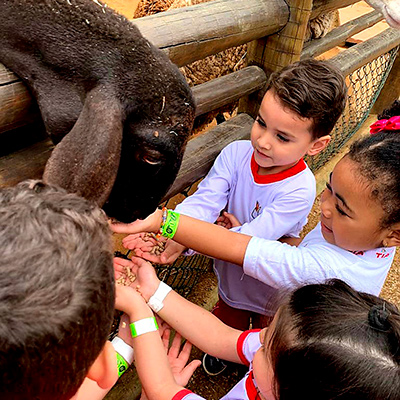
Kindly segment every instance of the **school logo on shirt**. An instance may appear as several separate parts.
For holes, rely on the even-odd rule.
[[[364,251],[350,251],[355,255],[363,256],[364,255]]]
[[[381,259],[389,257],[390,253],[384,248],[383,248],[379,251],[381,252],[376,252],[376,257]]]
[[[256,201],[256,204],[254,208],[251,213],[251,218],[254,219],[258,216],[260,215],[261,211],[261,207],[258,201]]]

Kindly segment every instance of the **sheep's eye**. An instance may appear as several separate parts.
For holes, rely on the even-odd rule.
[[[138,159],[148,164],[153,165],[158,165],[162,162],[164,158],[162,153],[159,151],[154,149],[148,148],[146,149],[142,149],[140,152],[139,150]]]
[[[157,165],[161,163],[161,161],[160,160],[150,156],[146,155],[147,156],[143,156],[142,160],[147,163],[153,165]]]

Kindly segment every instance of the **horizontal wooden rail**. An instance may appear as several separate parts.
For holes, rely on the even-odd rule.
[[[266,74],[262,69],[256,66],[251,66],[227,75],[193,87],[193,91],[196,101],[196,116],[203,114],[218,108],[224,105],[229,104],[264,87],[267,82]]]
[[[341,8],[346,7],[352,4],[356,3],[361,0],[314,0],[313,4],[313,8],[311,14],[311,19],[317,17],[323,13],[335,10]]]
[[[255,120],[244,112],[198,136],[189,141],[186,149],[178,175],[164,199],[165,200],[181,192],[190,185],[206,175],[211,167],[220,151],[230,143],[237,140],[249,139],[252,125]]]
[[[285,26],[289,18],[289,10],[284,0],[216,0],[214,1],[173,10],[137,19],[132,21],[146,38],[156,46],[164,50],[175,64],[182,66],[210,55],[215,54],[225,49],[273,34]]]
[[[342,71],[344,75],[348,75],[365,64],[373,60],[382,54],[384,54],[400,44],[400,30],[389,28],[377,35],[342,52],[332,58],[331,61]]]
[[[317,56],[336,46],[343,44],[348,38],[372,26],[383,19],[383,15],[377,11],[372,12],[350,21],[335,29],[330,32],[325,36],[307,43],[304,47],[301,55],[301,59]]]
[[[180,192],[185,188],[207,174],[214,161],[215,158],[226,145],[235,140],[248,139],[253,122],[252,118],[246,114],[240,114],[235,117],[213,128],[189,141],[185,152],[179,173],[173,185],[165,197],[167,199]],[[40,179],[43,173],[44,167],[54,147],[49,139],[47,139],[17,152],[5,156],[0,158],[0,187],[12,186],[25,179]]]
[[[252,93],[260,89],[266,84],[267,80],[264,72],[260,67],[252,66],[194,87],[193,92],[195,96],[196,104],[196,116],[206,113],[224,105],[231,103],[237,100],[241,97]],[[22,82],[20,81],[7,85],[0,85],[0,134],[7,131],[29,123],[39,116],[38,111],[29,93]],[[0,83],[2,75],[0,69]]]
[[[41,179],[45,165],[49,157],[54,146],[49,138],[48,139],[34,144],[21,150],[7,155],[0,158],[0,188],[5,187],[12,186],[23,180],[31,178],[32,179]]]

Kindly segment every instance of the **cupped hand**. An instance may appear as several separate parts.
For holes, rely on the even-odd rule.
[[[241,226],[241,224],[239,220],[232,214],[225,211],[224,211],[221,216],[217,217],[216,224],[225,228],[230,229],[233,227]]]
[[[186,247],[172,240],[161,237],[158,241],[165,242],[165,248],[163,252],[157,255],[152,252],[153,248],[158,244],[156,239],[145,237],[146,233],[142,232],[141,233],[133,234],[126,236],[122,241],[123,246],[127,249],[132,250],[136,256],[140,257],[148,261],[159,264],[172,264],[182,253],[186,248]]]
[[[136,280],[129,286],[139,292],[147,302],[151,296],[155,293],[159,285],[160,281],[157,276],[154,268],[149,262],[138,257],[134,257],[130,260],[125,259],[116,257],[114,260],[114,266],[115,276],[117,280],[121,275],[125,274],[128,267],[136,276]]]

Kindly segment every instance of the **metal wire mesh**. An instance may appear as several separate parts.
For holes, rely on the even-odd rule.
[[[199,280],[199,278],[211,268],[212,263],[212,259],[200,254],[196,254],[188,257],[183,256],[179,257],[175,262],[169,265],[153,264],[155,268],[158,278],[173,288],[177,292],[186,298]],[[116,257],[129,258],[131,252],[129,251],[125,254],[118,252],[114,253]]]
[[[324,165],[332,156],[338,152],[341,148],[353,135],[359,128],[368,116],[371,109],[381,90],[392,67],[399,48],[399,46],[382,55],[356,70],[347,77],[347,81],[349,89],[348,100],[345,110],[335,127],[331,135],[332,139],[328,147],[318,155],[311,158],[306,158],[307,163],[314,172]]]

